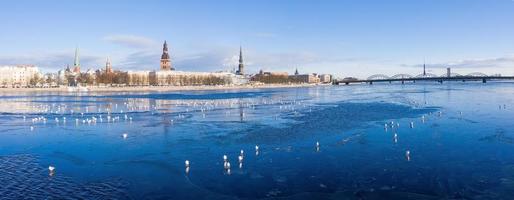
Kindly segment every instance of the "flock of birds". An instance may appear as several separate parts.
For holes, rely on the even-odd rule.
[[[394,143],[397,143],[398,139],[398,135],[396,131],[400,127],[400,123],[398,122],[391,121],[390,123],[385,123],[384,125],[384,129],[386,132],[390,129],[392,130],[393,134]],[[228,159],[228,158],[227,154],[223,155],[223,166],[227,174],[230,175],[231,171],[231,165]],[[244,150],[240,150],[240,155],[238,156],[239,168],[243,167],[244,154]],[[189,160],[185,160],[185,170],[186,174],[188,174],[190,170],[191,166],[191,161]],[[410,150],[406,150],[405,153],[405,159],[408,161],[412,160],[411,159],[411,154]],[[320,142],[316,140],[315,147],[316,152],[320,152]],[[255,153],[258,157],[259,153],[259,147],[257,144],[255,147]],[[422,115],[421,118],[421,123],[425,123],[426,119],[426,115]],[[411,129],[415,128],[414,126],[414,122],[412,121],[408,124]],[[436,116],[441,117],[442,115],[442,111],[438,111]],[[462,112],[459,112],[459,114],[462,118]],[[429,113],[430,115],[433,113]]]
[[[30,130],[34,132],[35,126],[39,123],[45,124],[49,121],[46,116],[53,117],[56,124],[66,124],[67,120],[66,116],[73,117],[75,125],[95,125],[98,123],[115,123],[123,121],[130,123],[134,120],[130,114],[142,112],[151,112],[152,115],[156,113],[170,113],[177,112],[176,119],[183,119],[187,113],[199,112],[204,119],[208,111],[224,109],[229,110],[224,114],[231,115],[231,109],[238,108],[254,109],[258,106],[265,105],[278,105],[280,112],[290,112],[296,115],[299,107],[308,108],[309,113],[313,109],[305,102],[294,100],[290,101],[260,98],[261,99],[243,102],[240,100],[229,99],[217,100],[175,100],[171,103],[160,105],[151,105],[143,100],[135,100],[124,102],[122,107],[115,103],[109,103],[104,107],[85,108],[84,112],[79,112],[65,104],[59,105],[55,104],[34,106],[33,109],[43,115],[35,115],[31,120]],[[398,142],[398,135],[396,131],[400,126],[399,122],[392,121],[383,125],[386,132],[390,129],[392,130],[394,143]],[[231,173],[231,164],[227,155],[223,155],[223,167],[228,175]],[[245,157],[244,150],[240,150],[240,155],[236,158],[240,168],[243,168],[243,162]],[[190,171],[192,162],[189,160],[184,160],[186,174]],[[51,165],[48,167],[49,175],[54,175],[56,167]],[[411,152],[407,149],[405,152],[405,157],[407,161],[411,161]],[[184,109],[181,112],[171,111],[171,107],[175,108],[180,107]],[[243,111],[239,111],[239,116],[243,120],[247,114]],[[320,143],[316,140],[315,147],[316,151],[320,151]],[[260,150],[258,144],[255,147],[255,154],[259,155]],[[126,140],[129,136],[128,133],[122,133],[121,137]],[[421,122],[425,123],[426,119],[425,115],[421,115]],[[410,121],[409,128],[414,129],[414,122]],[[500,105],[498,109],[506,109],[506,105]],[[441,116],[443,112],[439,111],[436,115]],[[22,120],[26,121],[27,117],[24,115]],[[174,120],[172,118],[169,123],[173,124]],[[458,114],[462,117],[462,111]]]
[[[206,114],[210,111],[226,109],[225,115],[228,116],[236,112],[240,120],[244,120],[247,116],[244,110],[249,109],[254,110],[257,106],[274,105],[278,105],[280,112],[290,112],[298,114],[296,110],[300,107],[306,108],[308,104],[302,101],[293,100],[291,101],[280,99],[258,98],[260,99],[250,99],[243,101],[239,99],[203,100],[169,100],[162,104],[157,103],[151,106],[149,100],[139,99],[132,99],[121,104],[115,103],[108,103],[103,106],[88,106],[81,108],[72,107],[66,104],[45,104],[35,105],[31,107],[31,120],[30,131],[34,131],[37,125],[51,123],[52,117],[55,125],[67,125],[70,117],[76,126],[83,125],[96,125],[99,123],[110,123],[112,124],[124,121],[129,123],[133,122],[132,114],[144,112],[149,112],[153,115],[158,113],[163,114],[176,113],[175,120],[185,119],[188,113],[200,113],[202,118],[206,118]],[[227,156],[224,154],[224,168],[229,175],[231,166]],[[242,168],[244,157],[244,152],[242,149],[238,158],[239,167]],[[55,175],[56,166],[50,165],[48,169],[50,175]],[[190,171],[191,162],[188,160],[185,161],[186,172]],[[126,140],[129,136],[128,133],[122,133],[121,137]],[[255,145],[255,154],[259,156],[259,146]],[[27,115],[22,115],[23,121],[27,122]],[[174,119],[170,119],[169,123],[173,125]],[[183,108],[182,110],[170,110],[172,109]],[[240,109],[234,112],[233,109]],[[310,107],[308,111],[313,111]],[[277,118],[278,114],[273,116]]]

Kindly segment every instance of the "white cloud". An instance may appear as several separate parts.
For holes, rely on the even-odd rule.
[[[153,40],[152,39],[140,36],[130,35],[111,35],[109,36],[104,36],[103,40],[111,43],[120,45],[132,48],[140,49],[143,48],[150,48],[155,47],[159,44]]]
[[[477,68],[495,68],[510,67],[514,66],[514,56],[505,56],[501,57],[494,58],[476,59],[467,59],[454,61],[435,63],[426,64],[426,68],[445,68],[449,67],[454,68],[470,68],[468,69]],[[423,64],[419,64],[411,65],[404,64],[401,66],[408,67],[414,67],[419,68],[423,66]]]
[[[0,65],[7,65],[30,64],[35,65],[39,67],[44,72],[55,72],[66,67],[66,65],[72,65],[74,58],[74,51],[68,52],[56,52],[36,55],[26,56],[0,56]],[[89,68],[94,69],[104,65],[103,64],[105,61],[105,57],[87,54],[80,54],[80,63],[83,69],[85,70]]]
[[[401,61],[387,60],[365,57],[342,57],[309,51],[263,52],[250,49],[244,49],[245,72],[255,73],[262,69],[266,71],[281,71],[292,73],[296,67],[302,73],[329,73],[341,77],[351,76],[365,78],[373,74],[384,74],[391,75],[402,73],[415,75],[422,73],[422,64],[401,64]],[[208,46],[200,48],[201,52],[171,51],[172,63],[177,70],[190,71],[210,71],[231,70],[237,67],[239,50],[238,46],[233,47],[221,46]],[[462,60],[427,64],[427,72],[438,74],[444,74],[446,67],[451,67],[453,72],[465,74],[477,71],[489,74],[501,73],[506,75],[514,74],[514,55],[501,57],[481,59],[466,59]],[[161,53],[160,44],[152,44],[144,42],[137,46],[142,47],[147,46],[148,48],[133,49],[133,52],[118,54],[112,57],[113,67],[117,70],[158,70]],[[58,70],[73,62],[73,50],[68,51],[55,52],[26,56],[0,56],[0,65],[34,64],[49,72]],[[92,52],[85,51],[80,54],[82,69],[90,68],[94,69],[103,68],[105,61],[105,55],[96,55]]]

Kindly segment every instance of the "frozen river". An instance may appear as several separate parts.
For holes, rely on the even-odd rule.
[[[514,192],[514,83],[447,83],[443,84],[326,86],[301,88],[155,93],[0,93],[0,199],[60,199],[67,198],[92,199],[385,199],[513,199]],[[48,166],[56,167],[52,173]],[[184,166],[187,159],[189,167]]]

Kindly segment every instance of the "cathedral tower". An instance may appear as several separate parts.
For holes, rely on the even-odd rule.
[[[166,41],[164,41],[163,48],[163,52],[161,56],[160,65],[160,69],[165,71],[174,70],[174,68],[172,66],[170,57],[168,51],[168,46]]]

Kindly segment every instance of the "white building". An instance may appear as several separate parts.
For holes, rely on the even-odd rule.
[[[143,86],[150,85],[150,71],[127,71],[127,84],[130,85],[138,85]]]
[[[240,76],[232,73],[226,72],[196,72],[174,71],[166,71],[162,70],[160,71],[154,71],[150,72],[150,79],[152,85],[175,85],[179,86],[184,85],[216,85],[239,84],[245,81]]]
[[[320,75],[319,76],[320,82],[323,83],[329,83],[333,80],[331,80],[331,75],[329,74],[322,74]]]
[[[66,71],[64,70],[59,70],[57,73],[57,81],[58,85],[67,85],[68,81],[66,75]]]
[[[36,77],[38,77],[42,78],[42,77],[39,73],[39,72],[38,68],[32,65],[19,65],[15,66],[0,66],[0,85],[3,87],[25,87],[29,85],[30,84],[30,80]]]

